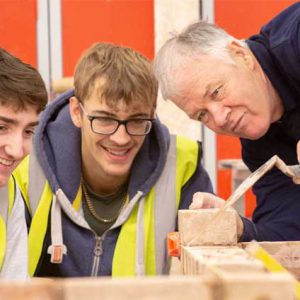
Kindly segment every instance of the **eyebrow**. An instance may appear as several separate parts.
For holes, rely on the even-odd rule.
[[[6,123],[16,125],[20,123],[14,119],[9,118],[2,116],[0,116],[0,121],[2,121]],[[37,121],[33,122],[31,122],[26,125],[26,127],[31,127],[36,126],[40,123]]]
[[[13,124],[17,124],[18,122],[16,120],[9,118],[1,116],[0,115],[0,120],[7,123]]]
[[[106,111],[98,110],[96,111],[94,111],[90,113],[90,116],[94,116],[97,117],[97,114],[101,114],[107,116],[107,117],[118,118],[117,115]],[[128,119],[140,117],[141,118],[149,118],[148,114],[144,113],[135,113],[137,114],[130,115],[128,118]]]
[[[212,80],[206,85],[205,90],[205,92],[203,96],[203,98],[206,98],[207,97],[209,92],[212,88],[214,86],[219,86],[221,84],[221,80]]]
[[[211,88],[214,83],[212,82],[211,82],[207,84],[205,88],[205,92],[203,96],[203,98],[206,98],[208,94],[211,89]]]

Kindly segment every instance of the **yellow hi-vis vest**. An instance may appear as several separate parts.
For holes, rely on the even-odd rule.
[[[182,137],[171,136],[167,159],[163,172],[158,181],[146,196],[140,191],[130,200],[112,227],[122,226],[116,245],[113,259],[112,276],[125,276],[167,274],[169,265],[166,253],[166,237],[168,232],[174,231],[181,193],[181,189],[194,173],[197,167],[199,153],[197,142]],[[60,210],[62,209],[67,216],[76,224],[83,227],[87,226],[83,216],[78,211],[80,207],[82,191],[80,186],[77,196],[71,204],[61,189],[53,193],[37,161],[36,157],[33,152],[29,158],[25,159],[14,174],[28,206],[34,214],[29,234],[29,274],[33,275],[40,259],[48,222],[49,212],[51,208],[52,227],[51,231],[52,247],[58,244],[63,245]],[[30,186],[34,185],[34,191],[30,191]]]
[[[6,237],[7,239],[6,232],[6,227],[7,221],[12,210],[13,205],[15,200],[16,190],[15,180],[14,179],[12,175],[9,180],[8,185],[0,188],[0,200],[1,198],[0,207],[0,270],[2,267],[6,250]],[[21,196],[20,193],[19,196]]]

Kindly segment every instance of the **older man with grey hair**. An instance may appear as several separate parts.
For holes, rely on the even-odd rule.
[[[181,33],[170,38],[159,51],[155,60],[155,71],[163,96],[171,100],[193,119],[198,120],[216,133],[239,137],[242,145],[242,159],[252,172],[276,154],[288,164],[297,164],[297,144],[300,138],[300,3],[298,2],[286,9],[264,26],[258,34],[252,36],[245,41],[237,39],[215,25],[202,21],[191,25]],[[300,189],[291,179],[280,173],[277,169],[273,169],[269,173],[256,183],[253,189],[257,199],[257,204],[252,221],[245,218],[240,219],[238,230],[240,241],[259,240],[277,241],[282,240],[300,240],[300,203],[299,199]],[[219,206],[222,201],[206,193],[200,198],[194,197],[193,207],[204,207]]]

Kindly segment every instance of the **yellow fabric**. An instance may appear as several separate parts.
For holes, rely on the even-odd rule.
[[[76,211],[78,211],[81,205],[82,195],[82,189],[80,184],[75,200],[73,202],[73,207],[74,207]]]
[[[115,251],[113,259],[112,268],[112,276],[116,277],[127,276],[134,276],[135,272],[135,264],[136,230],[137,214],[138,206],[136,205],[131,213],[130,218],[122,225],[120,233],[116,244]]]
[[[29,256],[29,272],[30,276],[33,276],[41,255],[42,249],[47,228],[48,220],[50,213],[52,198],[53,194],[48,181],[47,181],[42,194],[41,199],[38,206],[34,216],[33,216],[28,238]],[[28,196],[29,170],[29,155],[19,165],[14,172],[14,176],[24,198],[29,211],[31,211]],[[77,210],[80,208],[82,192],[80,186],[77,195],[73,203],[74,208]]]
[[[13,207],[15,196],[15,182],[12,176],[11,176],[8,183],[8,198],[9,196],[8,202],[9,200],[8,209],[8,215],[10,215]]]
[[[2,266],[4,259],[6,248],[6,225],[2,217],[0,215],[0,268],[2,268]]]
[[[2,267],[6,250],[6,224],[4,220],[2,216],[0,216],[0,270]],[[12,176],[11,176],[8,182],[8,199],[1,199],[1,201],[9,201],[8,204],[8,216],[10,215],[12,210],[15,198],[15,182]]]
[[[127,221],[123,225],[121,229],[115,249],[113,260],[112,277],[126,276],[135,276],[136,241],[137,211],[138,203]],[[188,180],[189,180],[196,170],[198,157],[198,146],[196,142],[183,137],[177,137],[176,142],[177,151],[176,182],[176,205],[177,211],[179,206],[181,194],[181,189]],[[145,198],[144,211],[144,251],[145,271],[146,275],[156,275],[155,244],[155,235],[154,220],[155,216],[154,203],[155,191],[153,187]]]
[[[144,255],[146,274],[149,275],[156,275],[156,268],[155,245],[155,238],[154,217],[155,219],[154,212],[154,189],[151,189],[151,190],[146,199],[144,206],[144,230],[145,234],[144,247],[144,251],[145,251]]]
[[[38,206],[31,223],[28,239],[29,255],[29,272],[30,276],[33,276],[40,258],[43,246],[45,236],[47,228],[49,213],[51,205],[52,199],[52,192],[49,184],[47,180],[44,190]]]
[[[135,276],[136,243],[136,238],[137,234],[136,229],[138,204],[136,205],[129,218],[122,226],[117,242],[113,259],[112,272],[112,276],[114,277]],[[144,210],[144,230],[145,234],[144,245],[144,254],[146,273],[148,275],[155,275],[156,273],[155,251],[154,208],[154,189],[152,189],[145,199]]]
[[[29,172],[29,156],[28,156],[22,160],[22,161],[14,171],[13,174],[19,188],[21,192],[27,206],[30,212],[30,205],[28,199],[28,195],[27,190],[28,192]]]
[[[49,183],[47,181],[42,194],[41,199],[38,206],[34,216],[33,216],[29,232],[28,240],[29,256],[29,272],[30,276],[33,276],[41,254],[45,236],[47,228],[49,213],[51,205],[52,199],[52,192]],[[28,196],[29,170],[29,156],[27,156],[19,165],[14,172],[14,176],[24,198],[29,211],[31,211]]]
[[[184,185],[194,173],[197,167],[198,161],[198,153],[199,149],[197,144],[198,143],[187,138],[181,136],[177,136],[176,142],[177,150],[177,157],[176,180],[176,206],[178,210],[180,201],[181,189]]]
[[[135,276],[136,240],[136,233],[137,213],[138,205],[136,205],[130,215],[127,221],[123,224],[116,244],[112,267],[112,276]],[[39,205],[33,218],[29,234],[29,272],[32,277],[39,261],[47,228],[48,220],[52,198],[52,192],[47,181]],[[198,148],[197,143],[185,138],[177,137],[177,157],[176,180],[176,206],[178,210],[181,193],[181,187],[185,184],[195,171],[197,164]],[[155,239],[154,216],[154,189],[153,187],[146,197],[144,211],[144,242],[146,275],[152,275],[156,274],[155,254]],[[28,195],[27,191],[28,187],[29,162],[28,158],[22,162],[14,173],[15,177],[27,204],[29,208]],[[78,193],[73,203],[73,205],[76,210],[80,207],[82,190],[79,186]]]

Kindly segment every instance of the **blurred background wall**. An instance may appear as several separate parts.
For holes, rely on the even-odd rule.
[[[71,77],[77,60],[85,49],[95,42],[110,42],[131,47],[152,59],[163,42],[170,36],[170,32],[180,30],[188,24],[201,18],[214,22],[223,27],[232,34],[240,38],[244,38],[258,31],[260,27],[281,10],[296,1],[282,0],[134,0],[0,0],[0,46],[6,49],[23,60],[35,66],[40,70],[49,91],[50,99],[55,97],[52,87],[54,81],[66,77]],[[166,123],[171,132],[185,135],[195,139],[202,140],[204,151],[204,163],[213,181],[215,189],[218,195],[226,199],[232,193],[232,170],[220,168],[218,162],[225,159],[240,159],[240,147],[238,139],[218,136],[203,128],[199,123],[189,120],[186,115],[169,102],[159,98],[158,109],[158,114],[162,121]],[[255,203],[251,190],[246,196],[246,215],[251,216]]]

